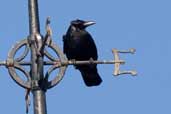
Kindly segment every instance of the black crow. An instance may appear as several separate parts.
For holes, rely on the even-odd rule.
[[[64,48],[64,52],[69,60],[91,60],[89,59],[97,60],[98,57],[96,45],[95,45],[94,41],[91,36],[85,29],[89,26],[95,24],[95,22],[91,21],[86,21],[80,20],[76,19],[78,20],[71,21],[71,25],[70,25],[66,34],[66,35],[63,36]],[[95,86],[99,85],[102,81],[102,80],[99,75],[97,69],[97,65],[93,64],[89,65],[75,65],[75,68],[79,70],[81,73],[84,81],[87,86]]]

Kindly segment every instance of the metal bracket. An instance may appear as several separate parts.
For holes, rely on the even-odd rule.
[[[31,83],[31,88],[32,92],[34,90],[40,90],[40,86],[39,85],[38,80],[32,80]]]
[[[114,64],[115,68],[113,74],[114,75],[116,76],[124,74],[131,74],[133,76],[137,75],[137,72],[133,70],[127,71],[121,71],[120,69],[120,65],[123,63],[118,62],[116,64],[115,62],[115,66]],[[134,54],[136,50],[132,48],[128,50],[122,50],[112,49],[112,53],[114,54],[114,60],[116,61],[120,61],[119,53],[129,53]]]

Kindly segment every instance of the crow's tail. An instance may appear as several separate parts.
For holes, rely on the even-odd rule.
[[[95,67],[92,68],[87,66],[88,67],[80,68],[79,69],[82,75],[84,81],[87,86],[96,86],[101,85],[99,84],[103,81],[102,80],[97,71],[97,68]]]

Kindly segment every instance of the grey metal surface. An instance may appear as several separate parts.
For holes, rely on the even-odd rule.
[[[43,57],[41,56],[37,56],[36,49],[34,42],[36,38],[36,34],[40,34],[39,20],[38,7],[38,1],[36,0],[28,0],[29,14],[29,21],[30,35],[29,39],[31,42],[30,46],[31,48],[31,63],[32,61],[31,68],[31,75],[32,81],[34,81],[38,83],[38,85],[32,85],[33,88],[37,88],[34,90],[32,90],[34,102],[34,114],[47,114],[46,107],[46,98],[44,90],[40,87],[39,82],[42,78],[43,80]],[[32,42],[33,40],[33,44]]]
[[[17,45],[14,45],[12,49],[9,51],[8,56],[6,63],[6,65],[8,69],[10,75],[13,80],[18,84],[23,87],[28,89],[31,88],[31,77],[29,71],[28,71],[22,67],[20,66],[20,62],[27,56],[28,52],[28,43],[26,39],[23,40],[19,42],[15,44]],[[23,54],[17,58],[15,58],[15,55],[19,49],[23,47],[24,45],[26,49],[25,50]],[[17,69],[24,73],[27,79],[27,81],[22,80],[21,77],[20,78],[16,71],[16,69]]]
[[[62,79],[64,76],[65,72],[67,68],[67,65],[63,66],[60,67],[60,68],[55,65],[56,61],[62,62],[67,61],[68,61],[64,54],[63,53],[60,49],[56,44],[52,42],[49,46],[49,48],[50,48],[57,54],[58,58],[54,58],[53,56],[46,51],[45,52],[45,56],[51,60],[52,62],[53,60],[53,64],[49,69],[46,74],[46,75],[45,79],[48,80],[48,78],[51,72],[56,69],[59,68],[59,72],[58,73],[53,80],[48,81],[47,86],[46,85],[47,89],[49,89],[53,87],[59,83]]]
[[[39,19],[38,6],[38,0],[28,0],[28,4],[29,16],[29,22],[30,34],[37,33],[37,32],[40,33]]]
[[[37,102],[34,102],[34,114],[47,114],[47,109],[45,108],[46,106],[46,97],[45,92],[40,90],[35,90],[37,91],[33,91],[33,100]]]

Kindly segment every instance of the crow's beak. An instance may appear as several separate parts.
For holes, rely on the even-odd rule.
[[[85,27],[89,27],[88,26],[96,24],[94,21],[85,21],[84,24]]]

